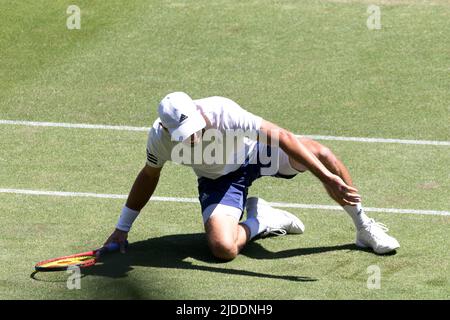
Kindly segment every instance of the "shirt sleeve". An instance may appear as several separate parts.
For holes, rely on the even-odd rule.
[[[259,132],[262,122],[262,118],[251,113],[247,111],[241,107],[236,103],[230,99],[226,99],[224,106],[224,110],[223,115],[224,119],[224,124],[226,129],[240,129],[244,131],[244,132],[253,131]]]
[[[149,132],[146,151],[147,159],[146,164],[152,167],[158,168],[162,168],[164,164],[168,159],[167,155],[167,151],[164,147],[160,138],[157,131],[152,127]]]

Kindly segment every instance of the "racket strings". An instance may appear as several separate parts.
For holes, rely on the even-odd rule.
[[[60,265],[71,264],[83,262],[88,261],[93,259],[95,258],[91,256],[87,256],[85,257],[79,257],[71,259],[67,259],[59,261],[55,261]]]
[[[66,258],[59,260],[52,261],[47,263],[41,264],[40,267],[49,267],[57,266],[61,267],[66,266],[70,266],[77,265],[82,266],[85,264],[90,264],[95,260],[95,256],[79,256],[81,257]]]

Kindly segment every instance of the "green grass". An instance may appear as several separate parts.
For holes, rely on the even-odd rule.
[[[100,2],[78,1],[82,12],[82,30],[68,31],[65,26],[65,10],[71,1],[53,1],[45,7],[32,0],[3,5],[0,17],[2,24],[0,42],[2,48],[0,106],[4,118],[39,120],[147,125],[155,113],[155,105],[168,91],[185,90],[195,97],[217,94],[231,97],[250,110],[283,124],[294,131],[325,134],[445,140],[449,138],[448,121],[450,88],[448,44],[450,39],[449,3],[438,6],[410,5],[382,6],[382,31],[369,31],[366,27],[366,5],[359,3],[348,4],[310,1],[173,1],[131,1],[126,5],[116,0],[105,5]]]
[[[1,224],[1,231],[2,269],[0,291],[1,297],[10,299],[63,298],[108,298],[221,299],[317,299],[376,299],[449,298],[448,256],[444,254],[448,246],[447,230],[450,220],[446,217],[374,215],[391,227],[393,233],[401,239],[403,248],[394,256],[377,256],[369,252],[357,250],[353,244],[353,228],[344,213],[292,210],[306,223],[307,231],[304,235],[260,240],[251,243],[236,260],[228,263],[221,263],[211,258],[203,235],[200,214],[196,204],[176,204],[152,203],[143,213],[130,236],[131,245],[128,254],[109,256],[104,264],[85,271],[81,283],[81,290],[67,290],[66,283],[68,275],[64,273],[38,274],[35,281],[30,278],[34,263],[42,258],[62,255],[95,246],[104,240],[116,218],[115,212],[120,205],[120,201],[85,199],[72,199],[2,195],[2,205],[10,209],[3,214],[5,221],[21,221],[21,223]],[[367,268],[371,265],[378,265],[382,271],[381,290],[367,290]],[[12,260],[20,264],[8,263]]]
[[[370,32],[366,27],[368,1],[141,1],[76,1],[82,11],[81,30],[68,31],[65,25],[67,7],[72,1],[3,2],[0,17],[0,119],[150,126],[156,116],[156,103],[169,91],[183,90],[195,97],[218,95],[230,97],[248,109],[297,133],[409,139],[450,140],[449,120],[450,112],[450,3],[446,1],[381,1],[382,30]],[[291,209],[306,224],[306,234],[253,241],[233,262],[221,263],[212,259],[205,242],[198,204],[152,202],[144,209],[130,236],[131,245],[128,255],[111,255],[104,264],[85,271],[80,290],[66,289],[67,273],[39,274],[30,279],[36,261],[97,247],[111,233],[124,200],[55,197],[0,194],[0,299],[94,299],[99,298],[232,299],[450,299],[448,217],[377,213],[370,215],[388,225],[403,247],[395,255],[381,256],[355,249],[353,225],[344,212]],[[146,132],[40,128],[0,125],[0,188],[126,194],[145,159]],[[445,146],[352,143],[328,141],[327,145],[343,159],[350,169],[367,207],[399,208],[450,211],[449,148]],[[267,178],[256,181],[250,192],[271,201],[332,205],[319,183],[308,172],[291,181]],[[196,198],[196,178],[188,168],[167,164],[155,195]],[[367,269],[371,264],[381,267],[381,290],[367,290]]]

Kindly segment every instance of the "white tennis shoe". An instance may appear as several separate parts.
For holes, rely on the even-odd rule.
[[[263,237],[270,235],[282,236],[288,234],[302,234],[305,229],[304,224],[295,215],[283,210],[272,208],[265,200],[255,197],[251,197],[247,199],[246,207],[247,211],[247,218],[255,217],[262,224],[267,226],[267,229],[260,234]]]
[[[377,222],[376,223],[374,219],[370,219],[363,227],[357,230],[356,245],[359,247],[365,248],[369,247],[373,249],[377,254],[385,254],[390,252],[400,247],[400,245],[396,239],[390,236],[386,233],[389,229],[383,224]]]

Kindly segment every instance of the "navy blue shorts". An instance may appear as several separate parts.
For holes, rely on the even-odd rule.
[[[251,164],[247,161],[237,170],[229,173],[216,179],[212,179],[201,177],[198,180],[198,184],[199,198],[202,212],[211,205],[220,204],[238,208],[243,212],[246,202],[249,188],[255,180],[261,177],[261,168],[268,166],[260,163],[259,158],[256,164]],[[289,179],[295,177],[295,175],[283,175],[278,173],[272,176]]]

